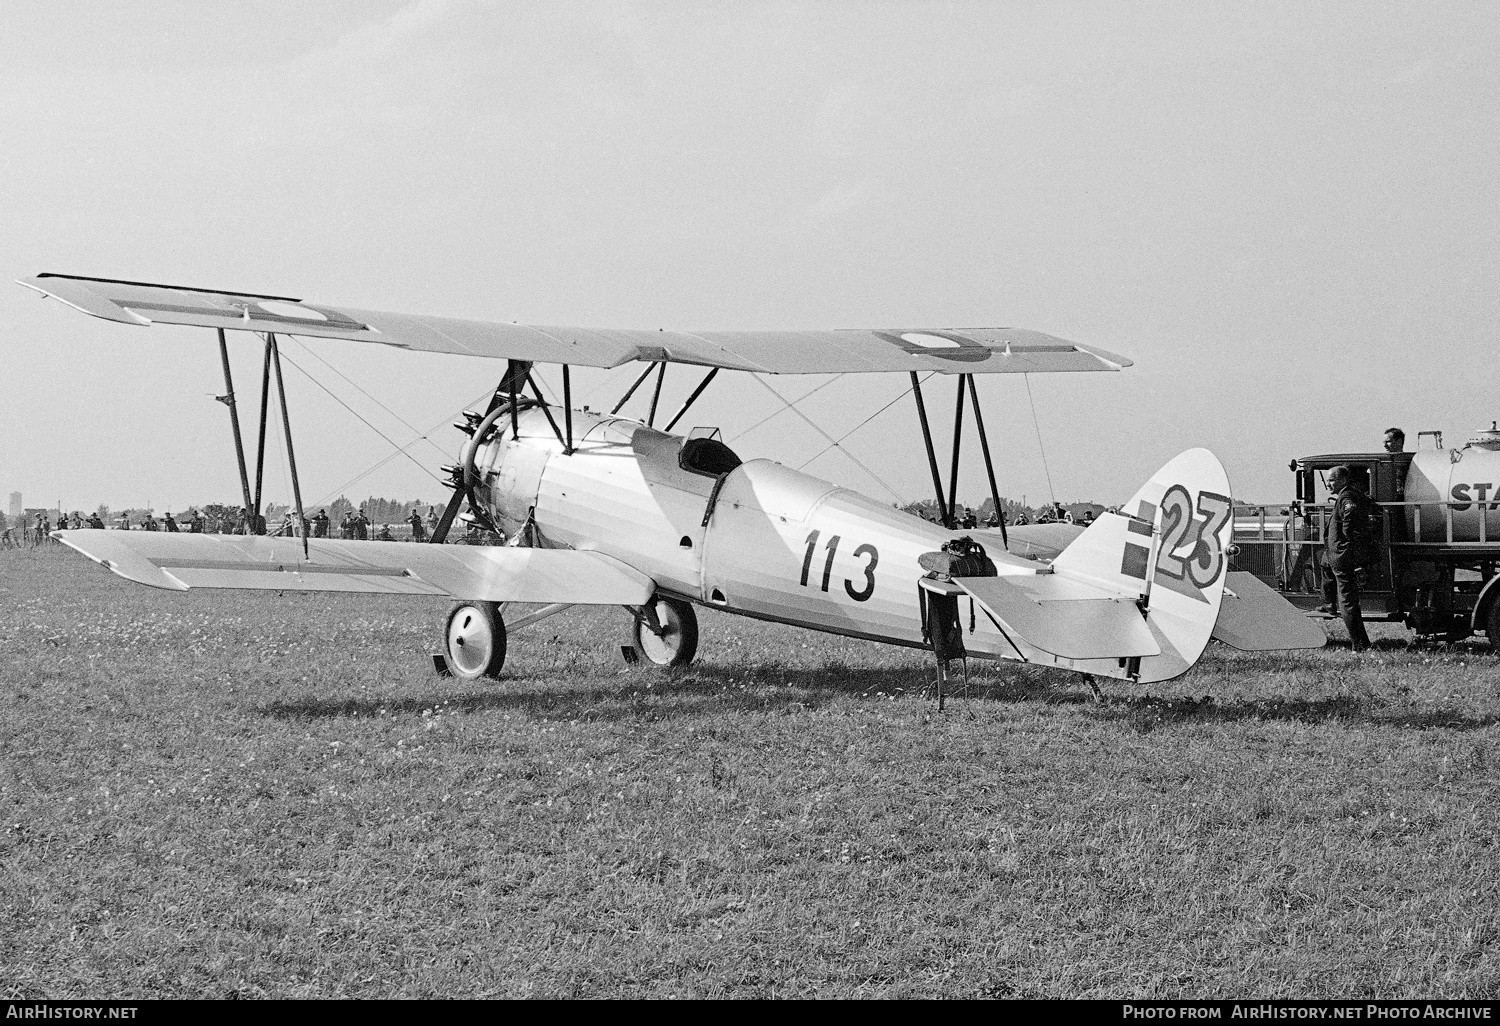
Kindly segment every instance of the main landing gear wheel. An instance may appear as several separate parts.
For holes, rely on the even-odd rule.
[[[654,611],[657,630],[647,622],[648,617],[636,616],[632,623],[631,635],[632,645],[637,654],[654,665],[666,667],[686,666],[694,658],[698,642],[698,625],[695,611],[690,603],[672,598],[654,597],[645,609],[648,614]]]
[[[507,648],[507,635],[497,604],[492,601],[459,602],[450,612],[445,628],[443,658],[449,672],[455,677],[465,680],[498,677],[505,660]]]

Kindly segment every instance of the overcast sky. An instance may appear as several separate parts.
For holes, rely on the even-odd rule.
[[[338,305],[558,325],[684,328],[1023,326],[1122,353],[1136,362],[1123,373],[1031,377],[1004,376],[980,379],[1004,495],[1118,502],[1178,450],[1203,444],[1220,455],[1240,498],[1289,498],[1288,458],[1313,452],[1377,450],[1383,428],[1443,429],[1450,444],[1500,414],[1492,397],[1497,308],[1500,5],[1477,3],[752,3],[208,2],[49,2],[6,5],[0,45],[0,246],[6,279],[50,271],[288,295]],[[236,500],[238,484],[212,331],[100,322],[9,284],[0,289],[0,492],[79,509]],[[436,426],[432,440],[356,479],[394,449],[291,366],[288,384],[305,499],[446,496],[425,471],[450,461],[461,440],[448,417],[494,384],[501,363],[326,341],[286,347],[287,356],[399,444]],[[888,500],[931,493],[911,400],[904,398],[845,443],[886,485],[833,451],[806,469]],[[740,375],[720,375],[687,422],[721,426],[740,453],[800,465],[826,443],[790,413],[736,438],[778,405],[763,387]],[[809,416],[837,437],[907,388],[901,375],[847,376],[806,401]],[[253,422],[260,380],[254,335],[230,333],[242,409]],[[630,370],[579,373],[581,401],[607,406],[629,382]],[[986,493],[972,435],[961,496],[976,502]],[[289,499],[278,438],[268,461],[268,497]],[[781,377],[769,383],[794,398],[828,379]],[[940,420],[952,406],[951,378],[929,386]],[[680,401],[698,373],[673,369],[667,396]]]

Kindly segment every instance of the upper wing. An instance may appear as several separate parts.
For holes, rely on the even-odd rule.
[[[777,374],[895,371],[934,371],[953,374],[1082,371],[1115,371],[1132,364],[1124,357],[1021,328],[933,329],[860,329],[678,332],[529,326],[314,305],[295,298],[177,287],[45,273],[17,282],[94,316],[135,325],[166,323],[378,342],[414,350],[606,368],[632,361],[663,361]]]
[[[52,535],[125,579],[159,588],[182,591],[197,588],[346,592],[447,596],[468,600],[550,603],[639,605],[648,601],[655,589],[650,578],[614,558],[590,551],[429,545],[404,543],[308,539],[310,560],[303,558],[302,539],[69,529]]]

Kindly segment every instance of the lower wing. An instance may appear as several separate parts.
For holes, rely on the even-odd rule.
[[[594,551],[307,539],[308,558],[303,558],[303,539],[70,529],[52,535],[127,580],[176,592],[202,588],[451,596],[463,600],[547,603],[641,605],[656,591],[653,580],[626,564]]]

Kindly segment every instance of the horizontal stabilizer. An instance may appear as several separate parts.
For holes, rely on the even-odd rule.
[[[1085,531],[1083,526],[1060,522],[1014,525],[1008,527],[1004,541],[999,528],[987,528],[961,532],[970,535],[992,551],[1003,550],[1012,555],[1044,561],[1050,561],[1054,559]]]
[[[1161,651],[1134,600],[1116,596],[1099,587],[1049,574],[954,579],[996,620],[1002,630],[1045,652],[1068,659],[1123,658],[1151,656]]]
[[[130,581],[169,590],[204,588],[451,596],[458,599],[547,603],[640,605],[655,592],[652,580],[624,563],[593,551],[308,539],[309,560],[304,558],[302,539],[150,532],[70,530],[53,532],[54,537]]]
[[[1227,573],[1223,600],[1212,637],[1237,649],[1248,651],[1311,649],[1323,647],[1327,641],[1326,633],[1302,612],[1253,575],[1243,571]]]

